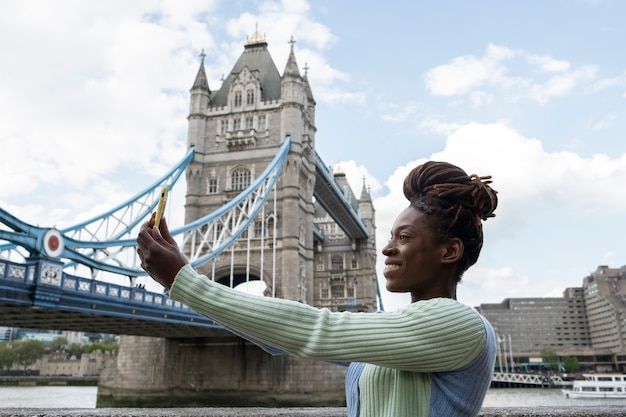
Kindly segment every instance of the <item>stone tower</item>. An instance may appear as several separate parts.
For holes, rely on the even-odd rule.
[[[288,134],[291,138],[290,150],[275,188],[259,218],[235,244],[219,257],[199,268],[201,272],[221,283],[234,286],[248,280],[264,280],[267,294],[335,310],[372,311],[377,309],[376,263],[374,209],[365,183],[357,200],[340,169],[331,174],[319,163],[315,151],[315,103],[306,74],[300,74],[292,46],[283,74],[279,73],[268,51],[266,41],[255,32],[218,91],[211,91],[202,61],[191,91],[188,133],[188,146],[195,146],[194,159],[187,169],[186,224],[218,209],[248,186],[270,164]],[[142,407],[209,406],[341,406],[345,404],[345,367],[287,356],[272,356],[224,330],[213,330],[206,338],[170,339],[123,336],[117,363],[100,376],[97,407],[138,406]],[[368,237],[352,240],[314,198],[317,174],[321,167],[334,184],[352,212],[359,215]],[[275,263],[264,258],[276,258]]]
[[[306,73],[301,74],[296,61],[293,41],[288,59],[281,76],[270,54],[266,40],[257,32],[246,42],[243,52],[217,91],[210,90],[204,66],[204,56],[191,91],[188,136],[188,145],[196,147],[194,159],[187,170],[186,224],[219,208],[246,188],[270,163],[287,136],[291,136],[291,147],[284,167],[270,201],[277,200],[275,213],[273,203],[267,203],[263,214],[231,250],[200,268],[201,272],[226,285],[235,285],[250,280],[263,280],[266,285],[266,294],[331,308],[371,311],[376,309],[375,236],[374,212],[369,193],[365,188],[357,200],[343,176],[335,174],[336,182],[356,211],[360,210],[371,237],[358,241],[350,241],[328,214],[315,203],[314,194],[316,175],[315,133],[315,102]],[[272,256],[275,249],[275,264],[269,261]]]

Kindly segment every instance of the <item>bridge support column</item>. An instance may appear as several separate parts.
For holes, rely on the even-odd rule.
[[[97,401],[97,407],[205,407],[209,406],[246,407],[250,406],[271,407],[345,406],[344,380],[346,368],[332,364],[284,356],[271,356],[256,346],[224,331],[216,331],[215,336],[199,339],[169,339],[128,336],[121,336],[119,354],[115,365],[104,370],[99,381]]]

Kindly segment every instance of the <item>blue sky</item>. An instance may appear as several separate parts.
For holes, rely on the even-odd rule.
[[[468,271],[458,292],[459,300],[473,306],[513,297],[560,296],[565,288],[582,285],[582,279],[600,265],[619,267],[626,264],[625,222],[626,202],[626,57],[623,53],[625,3],[615,0],[380,2],[342,1],[109,1],[105,2],[5,0],[0,7],[0,46],[4,56],[0,71],[0,175],[0,205],[25,221],[43,226],[68,226],[106,210],[142,190],[176,163],[185,153],[189,90],[197,72],[202,49],[211,89],[218,90],[221,76],[231,69],[256,27],[265,36],[279,72],[285,68],[291,35],[296,40],[295,55],[302,72],[305,64],[316,102],[316,149],[328,165],[341,166],[358,193],[365,176],[376,205],[379,249],[385,244],[392,222],[404,204],[400,183],[410,168],[428,159],[448,160],[477,175],[492,175],[501,200],[496,217],[485,222],[485,246],[478,264]],[[184,186],[170,197],[170,219],[182,218]],[[408,296],[383,294],[386,309],[408,304]]]

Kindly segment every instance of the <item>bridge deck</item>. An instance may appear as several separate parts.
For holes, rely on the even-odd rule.
[[[0,314],[2,326],[13,327],[77,331],[174,338],[214,336],[216,331],[224,331],[222,327],[206,317],[196,313],[180,303],[174,302],[165,295],[151,292],[144,289],[126,287],[115,284],[78,277],[63,273],[60,280],[49,283],[45,283],[45,277],[38,276],[37,272],[46,261],[41,260],[24,265],[5,261],[0,262],[5,267],[0,269]]]

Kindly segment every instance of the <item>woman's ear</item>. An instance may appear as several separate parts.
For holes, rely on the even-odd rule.
[[[458,238],[451,238],[445,246],[445,250],[444,254],[442,258],[442,262],[448,264],[452,264],[458,262],[461,258],[463,254],[464,250],[464,245],[462,241]]]

